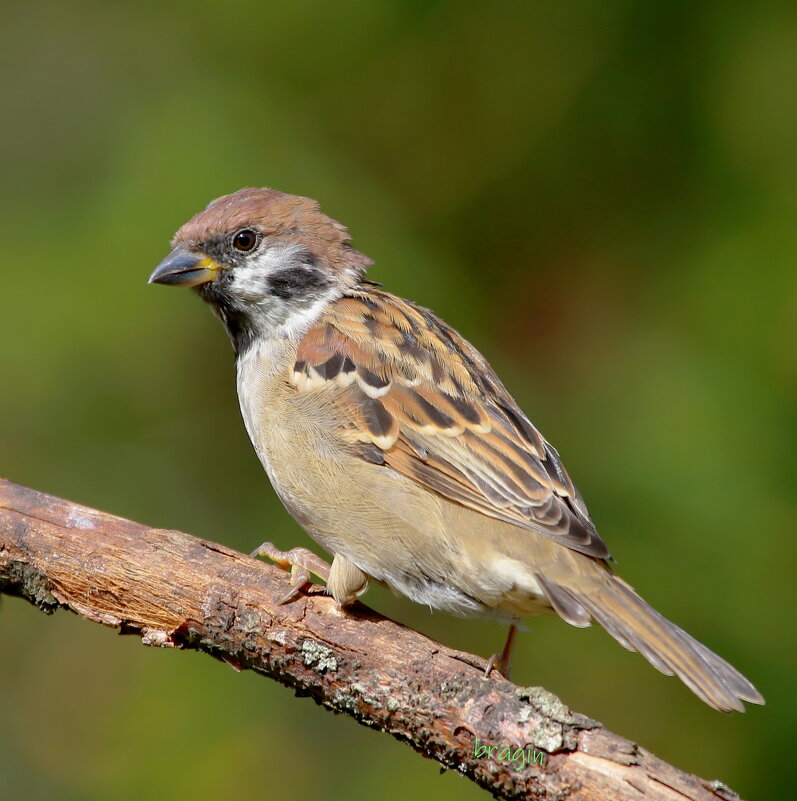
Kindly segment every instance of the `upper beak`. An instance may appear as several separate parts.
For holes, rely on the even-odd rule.
[[[212,281],[216,276],[220,268],[213,260],[203,254],[191,252],[182,247],[177,247],[158,265],[149,278],[148,284],[154,283],[177,286],[194,287]]]

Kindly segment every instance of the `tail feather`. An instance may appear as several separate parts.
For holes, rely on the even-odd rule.
[[[567,622],[576,627],[583,628],[591,625],[590,615],[572,594],[564,588],[549,580],[543,574],[539,573],[534,576],[542,588],[557,614]]]
[[[683,630],[665,618],[648,604],[628,585],[612,574],[598,592],[580,594],[557,585],[555,593],[558,597],[555,606],[566,606],[572,617],[579,617],[574,605],[579,606],[605,628],[609,634],[627,649],[638,651],[655,667],[666,675],[676,675],[703,701],[721,711],[744,710],[743,701],[759,704],[765,703],[763,697],[749,681],[731,665]],[[570,598],[566,602],[562,600],[562,593]]]

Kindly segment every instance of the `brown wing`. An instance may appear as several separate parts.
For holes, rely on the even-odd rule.
[[[427,310],[371,287],[342,298],[308,331],[299,346],[292,379],[299,392],[327,391],[340,415],[340,434],[364,459],[390,467],[447,498],[486,515],[538,532],[575,550],[600,558],[610,557],[558,455],[524,415],[484,358],[466,340]]]

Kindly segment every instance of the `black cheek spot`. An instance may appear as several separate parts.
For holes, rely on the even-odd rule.
[[[329,280],[318,270],[307,267],[293,267],[272,274],[268,280],[269,290],[272,295],[284,299],[294,298],[328,286]]]

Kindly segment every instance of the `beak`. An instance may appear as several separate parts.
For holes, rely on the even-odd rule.
[[[211,259],[203,254],[191,252],[182,247],[177,247],[158,265],[149,278],[148,283],[190,287],[194,287],[213,280],[221,268]]]

